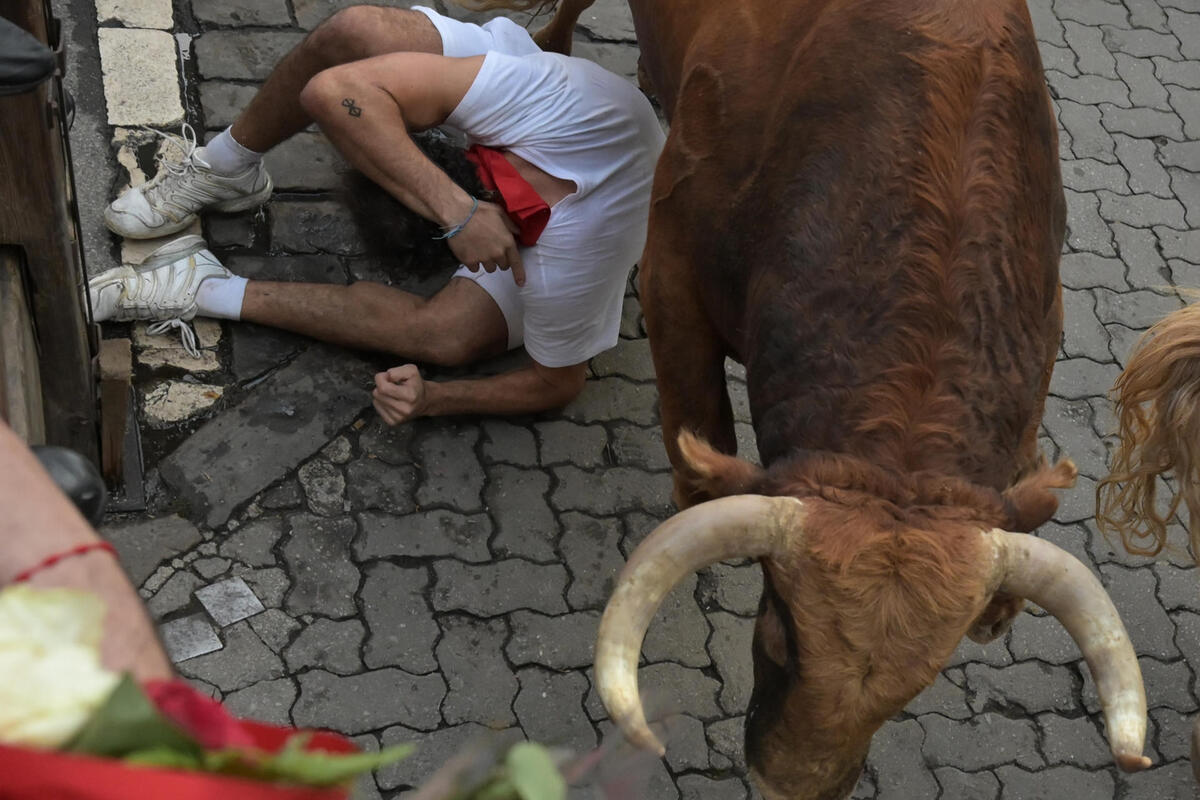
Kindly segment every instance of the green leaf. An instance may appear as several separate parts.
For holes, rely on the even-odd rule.
[[[69,752],[112,758],[123,758],[130,753],[150,751],[173,751],[199,762],[202,752],[200,745],[161,714],[142,689],[129,675],[125,674],[106,701],[93,715],[76,736],[64,749]]]
[[[547,750],[540,745],[529,742],[515,744],[509,751],[505,760],[507,773],[521,800],[566,800],[566,783],[561,773]]]
[[[201,766],[201,761],[194,756],[173,749],[162,747],[156,747],[130,753],[124,756],[123,760],[127,763],[141,766],[188,770],[198,770]]]
[[[408,744],[386,748],[378,752],[367,752],[348,754],[338,754],[319,751],[307,752],[303,749],[308,738],[308,734],[299,734],[290,738],[278,754],[265,756],[256,766],[256,771],[263,779],[322,787],[341,784],[361,774],[402,759],[412,752],[414,745]]]

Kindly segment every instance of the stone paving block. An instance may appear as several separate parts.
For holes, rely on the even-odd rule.
[[[747,797],[745,785],[740,781],[735,779],[714,780],[700,775],[685,775],[679,778],[677,785],[680,791],[680,797],[684,800],[742,800]]]
[[[999,669],[979,664],[967,664],[964,670],[972,708],[976,713],[989,709],[1002,709],[1006,714],[1018,709],[1029,716],[1046,711],[1073,713],[1077,707],[1076,693],[1078,688],[1078,678],[1072,670],[1035,661],[1028,661]]]
[[[1107,741],[1095,722],[1089,717],[1068,718],[1059,714],[1042,714],[1037,717],[1037,722],[1042,732],[1042,750],[1049,764],[1066,764],[1093,769],[1102,769],[1112,764],[1112,757]]]
[[[1000,796],[1000,782],[991,772],[967,773],[952,767],[945,767],[935,770],[934,775],[942,790],[942,797],[958,800],[995,800]]]
[[[421,506],[448,505],[461,512],[482,512],[481,494],[485,481],[484,471],[474,451],[479,435],[478,429],[471,426],[431,428],[417,438],[414,448],[423,467],[422,479],[416,493],[417,503]]]
[[[219,551],[222,555],[252,566],[270,566],[277,563],[273,548],[283,534],[283,520],[275,516],[268,516],[250,522],[227,535],[219,546]]]
[[[1095,497],[1096,481],[1081,474],[1077,479],[1074,488],[1057,491],[1060,500],[1059,507],[1053,518],[1055,522],[1065,525],[1089,519],[1095,514]]]
[[[270,205],[271,235],[273,246],[297,253],[312,253],[319,252],[343,255],[361,254],[364,250],[349,211],[343,204],[334,201],[284,200],[275,199]]]
[[[1043,798],[1058,797],[1103,798],[1116,797],[1113,778],[1106,772],[1089,772],[1073,766],[1056,766],[1034,772],[1008,765],[997,768],[995,772],[1003,787],[1002,797]]]
[[[922,756],[923,731],[921,725],[915,720],[886,722],[874,736],[868,762],[874,769],[877,785],[877,797],[883,800],[906,800],[917,797],[935,797],[940,789],[931,772],[927,769]]]
[[[1028,769],[1040,769],[1045,764],[1036,747],[1037,737],[1035,724],[1027,719],[1010,719],[991,712],[974,715],[969,721],[958,722],[933,714],[920,717],[919,722],[925,733],[922,750],[926,762],[933,766],[953,766],[970,772],[1014,762]]]
[[[271,510],[288,510],[297,508],[300,504],[302,499],[302,493],[297,480],[288,479],[264,493],[259,500],[262,507]]]
[[[1121,81],[1115,78],[1108,78],[1084,74],[1077,78],[1047,70],[1046,79],[1051,88],[1059,97],[1090,105],[1105,103],[1123,107],[1130,107],[1128,87]]]
[[[1064,312],[1063,349],[1068,357],[1082,357],[1095,361],[1111,361],[1108,335],[1096,317],[1094,312],[1095,300],[1091,292],[1063,289]]]
[[[1061,452],[1072,459],[1081,473],[1098,479],[1106,475],[1108,471],[1106,450],[1092,426],[1092,409],[1085,400],[1067,400],[1051,395],[1046,400],[1043,424]]]
[[[342,186],[341,172],[346,169],[346,165],[338,153],[321,133],[301,132],[270,151],[264,156],[264,163],[277,191],[296,190],[336,190]]]
[[[1185,227],[1184,216],[1184,208],[1176,198],[1160,198],[1147,194],[1128,196],[1117,195],[1101,190],[1096,193],[1100,199],[1100,216],[1109,222],[1122,222],[1134,227],[1147,228],[1158,225],[1181,228]]]
[[[1125,266],[1120,258],[1107,258],[1087,252],[1064,254],[1060,263],[1060,275],[1064,287],[1079,290],[1102,286],[1118,291],[1124,291],[1129,288],[1124,278]]]
[[[1200,612],[1200,576],[1194,566],[1180,568],[1165,564],[1158,563],[1152,566],[1158,580],[1157,589],[1157,596],[1163,607],[1170,611],[1181,609]]]
[[[203,614],[195,614],[165,623],[158,628],[165,651],[172,662],[177,664],[183,661],[220,650],[222,644],[210,622]]]
[[[144,419],[149,426],[155,428],[167,428],[201,414],[210,409],[221,399],[224,389],[219,385],[168,380],[148,386],[143,392],[142,405]]]
[[[222,702],[226,709],[235,716],[276,725],[291,726],[290,710],[297,696],[296,684],[289,678],[280,678],[275,680],[264,681],[234,692],[225,697]]]
[[[661,471],[670,469],[670,464],[662,438],[662,432],[659,426],[644,428],[622,423],[613,426],[611,451],[615,457],[617,464],[652,471]]]
[[[494,549],[500,555],[527,558],[534,561],[547,562],[558,559],[554,546],[560,527],[559,523],[546,500],[550,487],[549,477],[541,471],[495,464],[487,469],[488,479],[484,495],[485,503],[497,525],[498,533],[493,542]]]
[[[492,521],[484,514],[464,515],[446,511],[437,510],[396,516],[372,512],[359,514],[358,519],[362,532],[354,543],[354,557],[359,561],[393,556],[410,557],[450,556],[459,560],[479,563],[490,559],[488,544],[492,531]]]
[[[299,726],[330,728],[349,735],[363,733],[398,724],[421,730],[433,730],[441,723],[439,708],[445,693],[445,685],[441,676],[435,674],[422,676],[412,675],[399,669],[386,668],[346,677],[337,676],[322,670],[314,670],[298,675],[299,696],[292,710],[293,721]]]
[[[1171,185],[1176,194],[1185,207],[1185,216],[1188,227],[1195,229],[1200,229],[1200,175],[1173,168],[1170,171]],[[1196,255],[1195,260],[1200,260],[1200,255]]]
[[[1151,798],[1158,800],[1194,800],[1196,789],[1189,762],[1185,760],[1162,765],[1139,773],[1129,775],[1118,773],[1119,792],[1128,797]]]
[[[1153,141],[1144,139],[1136,139],[1123,134],[1116,134],[1114,138],[1118,157],[1123,166],[1129,171],[1129,188],[1135,193],[1147,193],[1162,197],[1171,196],[1170,177],[1155,158],[1157,148]]]
[[[511,709],[519,687],[517,678],[511,671],[504,657],[504,644],[510,633],[503,619],[476,620],[463,616],[447,616],[441,620],[442,636],[436,648],[439,670],[447,684],[448,690],[441,709],[445,721],[449,726],[467,722],[478,722],[492,728],[515,725],[517,721]]]
[[[260,384],[236,406],[230,408],[195,432],[159,465],[164,482],[213,527],[224,523],[236,507],[282,477],[322,446],[371,402],[366,388],[374,371],[367,364],[343,351],[316,344],[283,369]]]
[[[537,443],[534,434],[530,429],[516,425],[501,419],[483,419],[481,423],[483,431],[481,451],[485,460],[495,463],[502,463],[525,467],[535,467],[538,463]]]
[[[327,519],[306,514],[295,514],[287,517],[292,534],[281,550],[294,584],[286,596],[285,609],[294,615],[310,613],[339,618],[355,615],[357,610],[353,597],[359,585],[359,571],[349,558],[350,544],[358,529],[350,517]]]
[[[596,475],[571,466],[562,466],[552,470],[559,484],[551,493],[551,504],[561,511],[575,510],[600,516],[637,510],[655,514],[665,514],[669,509],[671,482],[670,473],[648,473],[627,467],[614,467],[604,470],[602,481],[598,482]]]
[[[1112,137],[1101,123],[1101,111],[1093,106],[1062,98],[1057,101],[1060,109],[1059,120],[1070,135],[1072,152],[1076,158],[1091,158],[1108,163],[1116,163],[1115,147]]]
[[[320,618],[300,632],[282,654],[289,670],[293,674],[307,668],[320,668],[339,675],[354,674],[363,670],[363,663],[360,653],[366,632],[363,623],[357,619],[337,621]]]
[[[1104,44],[1110,50],[1137,58],[1146,59],[1155,56],[1159,56],[1179,60],[1179,42],[1174,36],[1161,32],[1145,29],[1105,26],[1103,30]]]
[[[256,81],[264,80],[284,56],[305,37],[302,33],[278,31],[266,32],[257,31],[213,30],[198,36],[194,42],[195,57],[201,75],[205,80],[226,79]]]
[[[1117,69],[1121,77],[1130,88],[1130,101],[1135,106],[1150,107],[1165,111],[1171,110],[1166,89],[1156,77],[1152,62],[1148,59],[1133,57],[1120,52],[1116,58]]]
[[[285,674],[283,663],[275,653],[271,651],[253,631],[247,623],[243,621],[223,629],[224,649],[177,663],[177,670],[185,676],[200,679],[218,687],[224,693],[232,692],[266,680],[277,679]]]
[[[206,128],[212,130],[222,130],[232,124],[237,117],[246,107],[257,91],[257,87],[221,81],[204,81],[199,84],[201,107]]]
[[[98,32],[99,46],[108,121],[109,125],[124,125],[171,126],[183,119],[184,112],[180,99],[175,40],[167,31],[136,29],[100,28]]]
[[[642,649],[644,657],[648,662],[669,661],[691,667],[705,667],[711,663],[705,645],[712,631],[695,599],[697,580],[696,575],[690,575],[674,587],[664,599],[646,634]],[[747,639],[746,653],[750,652]]]
[[[314,459],[300,467],[297,476],[305,496],[308,509],[315,514],[328,517],[340,515],[346,508],[346,478],[339,469],[323,459]]]
[[[1104,34],[1101,29],[1090,24],[1084,25],[1072,20],[1063,21],[1065,39],[1077,56],[1076,65],[1080,72],[1114,79],[1118,78],[1115,60],[1103,43]]]
[[[1104,364],[1085,358],[1072,358],[1059,361],[1055,366],[1051,381],[1050,393],[1057,396],[1076,400],[1105,395],[1112,386],[1121,371],[1116,364]]]
[[[211,558],[201,558],[194,562],[193,569],[203,578],[207,581],[211,581],[225,573],[230,567],[232,562],[229,559],[209,557]]]
[[[930,713],[937,713],[949,718],[961,720],[970,718],[974,713],[968,705],[968,696],[966,690],[956,683],[966,681],[959,670],[948,671],[944,670],[935,680],[933,684],[925,689],[905,706],[905,713],[918,716]],[[954,681],[947,677],[947,672],[955,676]]]
[[[602,353],[592,360],[591,367],[595,375],[601,377],[616,376],[635,381],[655,381],[655,373],[648,339],[628,339],[619,341],[617,346]]]
[[[387,747],[409,743],[418,745],[417,749],[407,758],[381,768],[376,773],[379,786],[385,790],[391,790],[400,787],[414,787],[423,784],[436,770],[453,757],[469,750],[487,752],[490,748],[524,739],[519,728],[506,731],[491,731],[482,725],[468,723],[461,725],[443,728],[429,733],[401,726],[389,727],[382,735],[382,746]]]
[[[593,660],[595,640],[600,620],[600,611],[582,611],[553,616],[520,610],[512,613],[509,618],[512,634],[505,647],[505,652],[510,661],[517,666],[536,664],[557,670],[580,669],[590,666]]]
[[[1029,0],[1028,5],[1037,38],[1064,47],[1066,43],[1063,33],[1063,23],[1055,14],[1052,7],[1052,0]]]
[[[419,479],[418,470],[413,465],[397,466],[388,464],[380,459],[367,457],[353,462],[346,468],[349,507],[356,510],[378,509],[390,514],[405,515],[413,513],[416,508],[415,494]]]
[[[712,634],[707,647],[722,684],[718,699],[721,706],[727,713],[741,713],[747,709],[753,685],[753,669],[751,644],[754,631],[754,621],[722,612],[708,614],[708,621],[712,626]],[[647,660],[652,660],[647,653]]]
[[[1104,24],[1124,27],[1128,26],[1128,14],[1125,8],[1119,3],[1108,2],[1107,0],[1054,0],[1054,10],[1058,17],[1065,20],[1073,20],[1090,25]]]
[[[1099,212],[1099,199],[1094,193],[1079,193],[1065,188],[1068,214],[1067,227],[1067,241],[1073,249],[1090,251],[1102,255],[1111,256],[1116,254],[1112,244],[1111,232]]]
[[[1165,84],[1172,84],[1194,89],[1200,87],[1200,61],[1181,61],[1160,57],[1153,57],[1153,62],[1156,76]]]
[[[98,23],[119,22],[124,28],[139,28],[169,30],[173,27],[173,14],[170,0],[99,0],[96,4],[96,15]]]
[[[536,565],[521,559],[509,559],[493,563],[480,565],[466,565],[453,561],[445,560],[434,563],[435,583],[432,599],[434,608],[439,611],[460,610],[482,617],[492,617],[519,609],[527,609],[549,613],[564,613],[567,609],[564,596],[567,579],[567,572],[560,564]]]
[[[1142,138],[1159,136],[1177,140],[1184,139],[1181,117],[1175,113],[1147,108],[1129,108],[1105,103],[1100,106],[1102,114],[1102,124],[1111,133],[1125,133],[1131,136]]]
[[[592,750],[598,742],[597,734],[583,709],[583,699],[589,688],[587,677],[577,672],[555,673],[536,667],[526,667],[517,672],[520,687],[513,705],[522,729],[530,739],[551,746],[565,747],[574,752],[583,753]],[[553,714],[544,713],[547,708],[555,709]]]
[[[594,4],[584,11],[579,18],[578,25],[589,33],[592,38],[597,40],[635,42],[636,38],[630,15],[621,0],[598,0]]]
[[[1105,587],[1117,608],[1121,610],[1121,615],[1137,653],[1141,656],[1147,655],[1162,659],[1178,658],[1179,652],[1174,643],[1170,622],[1165,611],[1157,604],[1144,602],[1144,598],[1155,596],[1156,584],[1154,573],[1146,568],[1130,569],[1115,565],[1103,565],[1100,569]]]
[[[1077,646],[1059,622],[1051,616],[1034,616],[1027,613],[1019,615],[1013,624],[1009,645],[1013,657],[1019,661],[1035,659],[1052,664],[1071,664],[1081,657]]]
[[[1076,63],[1076,53],[1068,47],[1057,46],[1044,41],[1039,41],[1038,46],[1044,69],[1058,72],[1071,77],[1078,77],[1080,73]]]
[[[336,256],[324,254],[266,256],[235,254],[226,259],[226,266],[237,275],[254,280],[293,281],[346,284],[348,280],[344,268]],[[245,324],[240,322],[231,328],[235,331]],[[312,340],[301,337],[301,341],[310,344]],[[331,350],[331,354],[345,352]]]
[[[1130,12],[1130,23],[1137,28],[1146,28],[1162,32],[1168,31],[1166,17],[1157,0],[1126,0],[1125,4]]]
[[[393,427],[388,426],[377,417],[370,420],[363,429],[359,438],[359,444],[364,456],[376,458],[390,464],[397,465],[414,463],[410,448],[414,433],[414,426],[408,425]]]
[[[286,0],[206,0],[195,4],[193,11],[198,20],[225,26],[288,26],[291,22]]]
[[[99,534],[117,549],[120,562],[133,585],[140,587],[160,563],[186,552],[202,542],[201,534],[194,525],[178,516],[171,516],[130,523],[107,524],[100,528]]]
[[[720,683],[700,670],[687,668],[675,663],[665,662],[646,666],[639,670],[639,684],[644,705],[648,719],[658,719],[677,713],[689,714],[707,720],[722,716],[716,697],[720,689]]]
[[[1153,231],[1129,226],[1122,223],[1113,223],[1110,227],[1113,232],[1121,258],[1127,266],[1126,280],[1135,289],[1151,289],[1160,290],[1169,284],[1170,279],[1166,264],[1159,251],[1157,236]],[[1124,287],[1116,287],[1116,291],[1125,291]]]
[[[1118,323],[1134,329],[1147,329],[1167,314],[1182,307],[1182,303],[1177,297],[1164,295],[1149,291],[1135,291],[1118,295],[1105,289],[1097,289],[1097,316],[1104,323]]]
[[[709,752],[704,723],[695,717],[680,714],[669,717],[660,723],[659,735],[667,747],[666,761],[671,771],[676,774],[688,770],[706,770],[710,767]],[[601,732],[606,740],[611,733],[617,733],[610,722],[606,722]]]
[[[1078,159],[1070,161],[1065,161],[1061,163],[1063,185],[1075,191],[1088,192],[1100,189],[1108,189],[1113,192],[1129,194],[1128,176],[1124,167],[1119,164],[1108,164],[1092,159]]]
[[[706,724],[706,735],[710,745],[716,753],[725,758],[729,764],[741,768],[745,768],[744,743],[745,716],[739,716]],[[715,758],[713,766],[718,766]]]
[[[160,620],[173,613],[187,607],[191,602],[193,593],[198,587],[203,586],[203,582],[195,575],[189,572],[182,570],[172,575],[154,595],[147,601],[146,606],[151,618],[155,620]]]
[[[1198,707],[1197,701],[1191,694],[1191,684],[1193,673],[1185,660],[1165,662],[1152,658],[1139,658],[1145,686],[1152,687],[1148,692],[1148,705],[1152,708],[1169,708],[1179,712],[1194,713]],[[1095,687],[1091,684],[1089,693],[1085,697],[1085,701],[1091,704]],[[1099,710],[1098,697],[1095,697],[1096,710]]]
[[[397,666],[414,673],[426,673],[438,669],[433,653],[440,631],[425,598],[429,583],[429,574],[426,568],[404,568],[384,561],[366,567],[361,596],[364,616],[369,635],[363,658],[368,667]]]
[[[605,422],[616,420],[624,420],[641,425],[657,424],[657,391],[653,385],[631,382],[619,377],[609,377],[588,381],[583,392],[561,412],[563,417],[580,423]]]
[[[562,463],[567,463],[584,468],[600,466],[604,464],[608,438],[606,430],[601,425],[580,425],[564,420],[553,420],[537,423],[534,427],[539,444],[540,462],[544,466]]]
[[[280,653],[286,645],[290,642],[294,632],[300,628],[300,623],[277,608],[270,608],[248,620],[251,627],[259,637],[273,652]]]
[[[1179,713],[1171,709],[1158,708],[1150,711],[1150,719],[1157,734],[1155,738],[1158,750],[1162,758],[1169,761],[1189,758],[1192,723],[1192,715]]]
[[[708,568],[707,572],[701,572],[701,595],[707,607],[711,581],[711,599],[721,608],[734,614],[745,617],[756,616],[761,596],[763,583],[761,569],[757,564],[735,565],[719,563]]]
[[[1163,255],[1169,258],[1178,258],[1195,263],[1200,260],[1200,230],[1188,231],[1180,231],[1162,227],[1156,227],[1155,232],[1159,240]]]

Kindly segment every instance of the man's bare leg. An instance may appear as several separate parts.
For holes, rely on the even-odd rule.
[[[312,121],[300,104],[300,93],[314,75],[333,66],[391,52],[418,52],[442,54],[442,42],[435,26],[423,13],[404,9],[369,6],[353,6],[336,13],[317,27],[277,65],[265,83],[232,126],[232,135],[237,142],[252,151],[265,152],[308,126]]]
[[[241,320],[281,328],[348,347],[386,352],[421,362],[455,367],[506,351],[508,344],[507,323],[492,296],[472,280],[456,277],[430,299],[374,282],[362,281],[346,286],[341,285],[249,281],[241,309]]]

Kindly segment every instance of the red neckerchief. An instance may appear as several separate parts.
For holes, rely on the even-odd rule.
[[[472,145],[466,152],[466,158],[475,165],[479,178],[485,189],[499,193],[508,216],[518,228],[516,239],[521,246],[533,246],[550,220],[551,210],[547,203],[507,160],[501,151],[479,145]]]

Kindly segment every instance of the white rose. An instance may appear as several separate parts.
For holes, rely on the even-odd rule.
[[[105,610],[102,603],[91,594],[65,589],[39,589],[20,584],[0,590],[0,743],[49,748],[59,747],[71,739],[115,688],[120,676],[100,666],[99,644]]]

